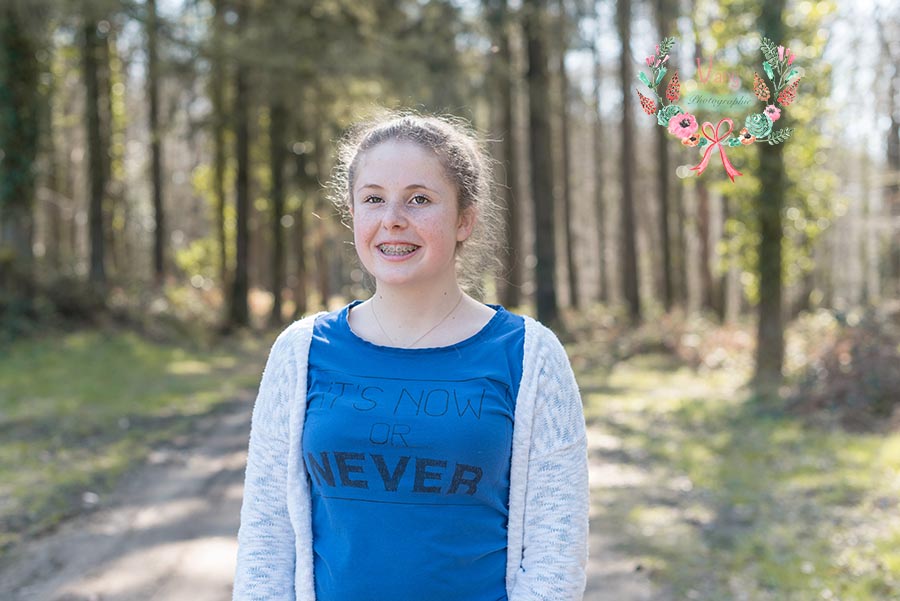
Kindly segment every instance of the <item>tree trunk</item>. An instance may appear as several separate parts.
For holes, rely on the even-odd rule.
[[[219,266],[219,280],[221,289],[225,298],[230,287],[229,283],[227,257],[226,249],[227,245],[225,230],[225,207],[226,203],[225,180],[226,163],[225,132],[227,125],[227,118],[225,106],[225,59],[222,46],[225,33],[224,0],[215,0],[215,10],[213,40],[213,51],[211,85],[211,98],[213,110],[214,179],[213,186],[215,201],[215,233],[218,244]]]
[[[249,117],[247,79],[247,66],[239,59],[236,69],[235,81],[234,116],[235,123],[237,172],[236,177],[236,258],[231,297],[229,321],[231,325],[244,327],[249,325],[249,317],[248,294],[249,290],[248,275],[249,221],[249,160]],[[239,30],[246,30],[247,9],[245,3],[240,3],[238,22]]]
[[[316,274],[316,281],[321,301],[320,307],[327,310],[332,292],[332,281],[329,267],[330,263],[329,245],[332,234],[330,220],[323,219],[317,224],[314,242],[314,251]],[[318,179],[323,179],[326,171],[325,167],[326,143],[323,99],[321,94],[316,94],[316,113],[318,117],[314,127],[314,152],[313,159],[315,167],[315,174]],[[321,190],[315,191],[316,207],[320,214],[326,214],[327,200]]]
[[[877,22],[882,49],[882,62],[886,65],[893,65],[886,75],[888,81],[887,100],[887,115],[890,121],[887,133],[886,146],[886,159],[888,178],[883,191],[884,203],[893,225],[889,231],[888,264],[887,269],[889,294],[895,298],[900,298],[900,237],[895,233],[897,225],[900,220],[900,119],[896,99],[900,85],[900,67],[892,54],[888,36],[884,30],[885,26],[880,18]]]
[[[518,172],[515,151],[518,145],[514,119],[515,109],[515,78],[512,72],[512,52],[510,41],[511,20],[507,0],[484,2],[492,34],[496,39],[498,49],[493,62],[493,76],[497,92],[496,104],[499,115],[499,127],[501,131],[500,153],[506,181],[503,194],[506,211],[506,251],[503,255],[503,282],[499,289],[500,303],[507,307],[520,306],[523,280],[520,211],[517,204],[518,194]]]
[[[62,251],[64,235],[62,209],[61,204],[63,197],[59,159],[57,155],[56,136],[54,121],[54,106],[58,92],[57,82],[51,81],[47,90],[47,96],[43,103],[43,119],[44,152],[46,156],[47,172],[46,184],[49,194],[45,207],[47,224],[45,260],[51,277],[56,277],[62,269]]]
[[[641,319],[641,309],[638,284],[639,278],[637,257],[633,183],[635,171],[634,146],[634,130],[632,112],[632,97],[633,79],[630,44],[631,36],[631,0],[620,0],[617,4],[617,19],[618,31],[622,49],[620,59],[620,77],[623,96],[622,121],[620,136],[622,141],[621,172],[622,195],[621,201],[622,264],[623,291],[632,323],[639,323]]]
[[[287,125],[287,110],[283,102],[275,99],[270,106],[270,159],[272,184],[271,193],[273,207],[272,224],[273,228],[272,281],[273,306],[269,324],[275,326],[283,324],[281,294],[284,285],[284,229],[281,224],[284,214],[284,199],[285,195],[283,175],[286,158],[286,145],[285,136]]]
[[[670,312],[674,304],[673,283],[673,262],[672,258],[669,223],[670,201],[670,165],[668,149],[668,138],[666,128],[656,127],[657,149],[658,209],[659,214],[660,244],[662,248],[662,290],[663,302],[666,312]],[[672,8],[669,0],[657,0],[656,5],[657,18],[660,39],[674,33]]]
[[[310,183],[306,170],[308,155],[306,151],[296,153],[296,170],[297,186],[301,193],[303,199],[294,214],[294,250],[293,255],[296,261],[295,285],[293,289],[293,294],[295,301],[294,319],[298,319],[306,314],[308,310],[308,297],[306,253],[306,211],[309,207]]]
[[[720,276],[716,279],[715,300],[715,309],[720,323],[724,323],[726,320],[727,301],[729,293],[729,270],[724,270]],[[728,239],[727,224],[730,214],[730,210],[727,197],[717,193],[716,198],[721,209],[720,222],[720,241],[727,244]],[[713,252],[714,257],[718,254]]]
[[[699,264],[701,288],[700,300],[702,310],[715,313],[715,287],[711,269],[712,259],[711,221],[709,201],[710,192],[704,183],[698,180],[695,187],[697,197],[696,212],[697,235],[700,247],[700,259]]]
[[[594,121],[593,126],[593,175],[595,190],[594,198],[597,221],[598,239],[598,259],[599,281],[598,301],[605,303],[609,301],[609,279],[606,252],[607,241],[606,236],[606,201],[604,187],[603,166],[603,152],[604,144],[600,103],[601,99],[602,69],[598,40],[599,31],[591,39],[591,46],[593,61],[593,91],[592,100]],[[591,2],[595,20],[599,23],[599,14],[596,1]]]
[[[685,208],[684,187],[680,185],[675,187],[675,218],[676,220],[674,229],[675,233],[675,247],[677,251],[674,256],[673,264],[678,275],[678,300],[683,307],[687,307],[688,301],[687,244],[685,232],[687,225],[687,218],[685,214]]]
[[[38,89],[40,66],[36,58],[36,45],[27,33],[25,17],[15,7],[7,5],[0,12],[0,147],[5,155],[0,161],[0,315],[8,302],[21,308],[30,309],[34,293],[34,270],[32,245],[35,184],[35,163],[38,153],[40,108]]]
[[[118,59],[114,30],[110,21],[105,18],[98,22],[99,43],[97,57],[97,72],[100,126],[102,149],[101,153],[105,191],[103,211],[104,241],[104,250],[107,273],[117,274],[125,272],[118,235],[114,230],[116,215],[122,204],[122,186],[115,180],[114,167],[116,161],[115,148],[112,144],[115,127],[112,90],[115,64]]]
[[[782,213],[785,202],[786,179],[783,156],[783,145],[761,145],[759,149],[760,159],[760,191],[757,204],[758,208],[760,235],[759,250],[759,311],[756,368],[754,379],[754,386],[758,394],[767,395],[775,393],[782,382],[782,369],[784,353],[784,330],[782,312]],[[783,15],[785,0],[764,0],[761,19],[762,34],[777,44],[784,42]]]
[[[568,279],[569,298],[570,304],[573,308],[578,308],[579,304],[578,283],[578,274],[575,257],[576,240],[572,225],[573,217],[571,190],[569,175],[571,168],[569,125],[569,82],[566,69],[565,60],[568,46],[567,39],[567,14],[564,0],[558,0],[559,19],[558,24],[558,58],[560,109],[560,120],[562,155],[562,174],[560,180],[562,191],[566,260]]]
[[[149,126],[151,157],[151,183],[154,215],[155,219],[153,260],[155,280],[158,286],[163,284],[165,274],[164,257],[166,228],[163,201],[162,155],[162,135],[159,124],[159,71],[158,48],[158,17],[156,7],[156,0],[147,0],[147,42],[148,60],[147,89],[149,105]]]
[[[103,40],[98,34],[97,20],[87,18],[83,28],[83,73],[85,89],[85,109],[88,150],[90,264],[89,281],[98,288],[105,288],[106,282],[105,257],[104,199],[106,184],[106,162],[101,127],[99,82],[98,73],[98,58]]]
[[[552,147],[550,131],[547,57],[545,52],[543,21],[545,17],[545,3],[540,0],[534,0],[523,5],[525,37],[527,41],[528,67],[527,77],[529,92],[530,156],[531,178],[535,219],[535,240],[537,263],[535,270],[537,317],[547,325],[558,323],[555,268],[556,264],[553,192],[553,166],[549,156]]]
[[[864,246],[863,250],[865,275],[863,293],[864,303],[870,307],[876,307],[881,301],[881,282],[879,276],[879,257],[878,248],[880,236],[876,223],[881,221],[876,209],[877,203],[875,194],[872,188],[872,172],[870,155],[866,152],[861,153],[862,198],[864,231]]]

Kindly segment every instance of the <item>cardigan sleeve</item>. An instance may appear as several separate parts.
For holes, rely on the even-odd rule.
[[[589,493],[586,430],[580,393],[564,348],[550,330],[543,328],[543,335],[537,351],[541,353],[537,383],[537,393],[527,472],[522,560],[509,601],[574,601],[582,599],[586,582],[586,569],[588,549]]]
[[[295,544],[293,529],[289,518],[287,492],[289,447],[289,401],[294,377],[290,330],[282,333],[273,345],[266,364],[252,414],[248,454],[238,536],[238,553],[232,601],[294,600]]]

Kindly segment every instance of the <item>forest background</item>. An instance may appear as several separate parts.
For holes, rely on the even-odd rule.
[[[484,298],[533,315],[558,329],[579,372],[606,382],[617,365],[641,354],[664,353],[702,377],[725,373],[758,413],[799,421],[804,427],[863,436],[885,462],[895,507],[900,467],[895,436],[900,420],[900,9],[889,1],[734,0],[375,1],[325,0],[1,0],[0,25],[0,429],[12,442],[0,456],[11,476],[0,490],[3,544],[11,545],[84,505],[86,486],[142,457],[143,445],[66,482],[63,451],[85,437],[110,442],[108,431],[155,430],[160,440],[171,433],[141,420],[205,411],[234,390],[253,384],[263,339],[303,314],[366,297],[369,282],[355,260],[351,233],[324,195],[336,141],[349,125],[380,106],[464,116],[483,132],[497,161],[497,194],[505,208],[508,251],[498,258],[498,276],[483,279]],[[700,92],[724,96],[753,93],[754,73],[763,73],[762,35],[792,51],[800,88],[778,122],[794,129],[786,144],[725,148],[741,176],[730,182],[715,151],[702,177],[689,171],[705,151],[680,144],[643,109],[637,93],[657,43],[675,37],[662,90],[677,71],[684,98]],[[146,416],[122,404],[120,392],[148,385],[115,380],[123,352],[171,387],[160,390]],[[44,440],[39,469],[20,475],[26,440]],[[697,109],[698,121],[732,117],[736,136],[748,111]],[[881,564],[880,586],[897,586],[900,558]],[[62,394],[77,377],[93,380],[75,395]],[[49,479],[48,493],[35,501],[35,482]],[[51,420],[60,414],[93,418]]]

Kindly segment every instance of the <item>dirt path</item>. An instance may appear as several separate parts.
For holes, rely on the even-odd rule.
[[[621,525],[608,523],[599,510],[596,491],[602,489],[640,487],[649,477],[640,467],[624,462],[618,452],[621,447],[621,441],[596,423],[588,426],[590,469],[589,475],[592,497],[590,551],[585,601],[668,601],[668,595],[659,590],[650,582],[639,560],[626,554],[618,548],[622,536]]]
[[[0,590],[4,601],[224,601],[230,599],[237,544],[235,540],[240,506],[248,429],[252,398],[239,398],[227,412],[200,419],[192,440],[179,440],[174,447],[153,452],[147,465],[125,477],[115,493],[101,501],[101,510],[73,519],[49,536],[26,543],[0,574]]]
[[[100,510],[71,520],[53,534],[27,543],[0,571],[0,594],[4,601],[229,601],[231,594],[246,448],[252,398],[241,398],[227,412],[202,419],[192,440],[177,441],[177,446],[155,452],[146,466],[125,477],[116,492],[102,501]],[[640,570],[638,562],[617,550],[615,525],[600,523],[592,514],[591,552],[586,601],[655,601],[664,599]],[[594,427],[589,432],[592,462],[591,488],[628,485],[644,477],[636,468],[615,462],[616,438]]]

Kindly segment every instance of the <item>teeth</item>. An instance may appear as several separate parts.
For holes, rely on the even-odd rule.
[[[403,255],[408,254],[419,248],[414,245],[395,245],[383,244],[378,246],[385,254],[394,255]]]

